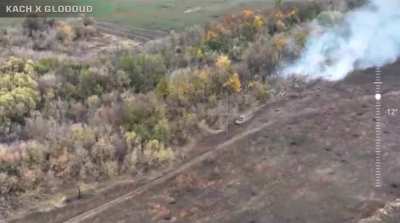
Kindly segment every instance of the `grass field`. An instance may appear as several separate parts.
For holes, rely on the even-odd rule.
[[[96,17],[101,20],[118,23],[129,26],[151,29],[156,29],[167,30],[174,29],[179,30],[185,27],[196,24],[202,24],[231,11],[241,8],[258,6],[262,5],[267,6],[274,0],[111,0],[96,0],[94,5],[96,13]],[[85,0],[80,0],[83,2],[88,2]]]
[[[93,1],[85,0],[76,0],[83,4],[93,6],[95,11],[95,17],[100,21],[119,24],[125,27],[140,28],[152,30],[161,30],[165,31],[172,30],[182,30],[183,28],[197,24],[203,24],[214,19],[230,12],[245,8],[262,8],[270,6],[275,0],[97,0]],[[21,22],[21,18],[0,18],[0,27],[13,26]]]

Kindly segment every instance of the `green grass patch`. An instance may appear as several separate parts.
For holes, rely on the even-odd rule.
[[[271,0],[187,0],[102,0],[96,0],[94,4],[97,18],[108,22],[113,22],[129,26],[142,28],[167,30],[172,29],[179,30],[195,24],[203,24],[215,18],[240,8],[260,6],[269,6],[274,2]]]

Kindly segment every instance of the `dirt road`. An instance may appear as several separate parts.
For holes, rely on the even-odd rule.
[[[242,126],[232,126],[229,132],[210,137],[194,147],[193,157],[180,167],[143,184],[128,184],[109,191],[101,196],[70,204],[63,208],[46,213],[37,213],[15,222],[94,223],[148,223],[152,222],[203,223],[227,222],[234,223],[336,223],[356,222],[373,214],[387,202],[400,196],[400,116],[382,116],[383,136],[382,166],[383,186],[379,191],[375,187],[375,128],[374,69],[355,73],[345,80],[335,83],[321,82],[290,97],[268,104],[259,111],[251,121]],[[383,112],[388,108],[400,108],[400,62],[383,68]]]

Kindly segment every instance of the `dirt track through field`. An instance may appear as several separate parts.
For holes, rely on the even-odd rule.
[[[171,179],[181,173],[187,170],[193,166],[200,163],[205,160],[211,157],[217,153],[222,151],[228,148],[228,146],[233,144],[237,141],[257,132],[275,123],[273,122],[268,122],[263,124],[258,127],[242,133],[223,143],[219,145],[213,150],[211,150],[203,154],[184,164],[175,170],[163,176],[158,178],[147,184],[139,188],[114,200],[108,202],[96,208],[70,219],[70,220],[63,222],[66,223],[78,223],[90,218],[103,211],[115,205],[122,203],[127,200],[131,199],[155,186],[167,181]],[[316,114],[319,111],[315,110],[311,110],[299,113],[292,116],[288,116],[287,118],[293,118],[297,116]]]

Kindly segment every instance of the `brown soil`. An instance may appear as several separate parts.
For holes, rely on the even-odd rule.
[[[133,223],[168,222],[184,223],[193,222],[216,223],[339,223],[355,222],[372,215],[387,202],[400,196],[400,137],[400,114],[394,117],[384,116],[382,120],[383,124],[383,140],[382,165],[383,187],[379,190],[375,188],[375,111],[374,86],[375,70],[368,70],[353,73],[344,81],[333,83],[321,82],[298,93],[275,102],[267,103],[247,124],[240,126],[231,126],[227,132],[208,137],[193,147],[193,152],[181,166],[161,173],[152,180],[140,183],[129,183],[114,188],[95,196],[71,203],[62,208],[45,213],[35,213],[22,219],[10,221],[17,223],[36,222],[73,223],[77,222],[94,223],[126,222]],[[400,62],[383,68],[383,108],[400,108],[399,98],[400,94]]]

